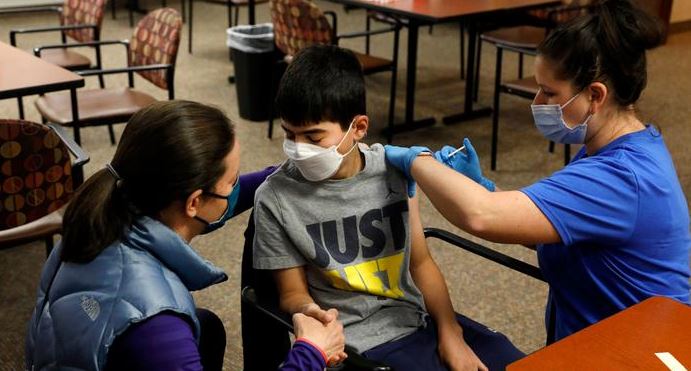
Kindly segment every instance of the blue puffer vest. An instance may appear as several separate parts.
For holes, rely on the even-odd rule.
[[[199,290],[228,279],[224,272],[199,256],[178,234],[154,219],[143,217],[136,220],[121,240],[114,243],[101,252],[95,259],[87,264],[61,263],[59,258],[61,247],[59,243],[44,266],[38,291],[37,303],[29,326],[26,344],[26,362],[28,370],[103,370],[106,364],[108,350],[116,337],[124,332],[131,324],[142,321],[163,311],[172,311],[188,316],[194,324],[195,338],[199,338],[199,324],[195,312],[195,305],[190,291]]]

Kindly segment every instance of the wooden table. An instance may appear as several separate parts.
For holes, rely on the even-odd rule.
[[[70,90],[72,108],[73,122],[78,123],[79,118],[76,89],[85,85],[84,78],[70,71],[47,62],[28,53],[0,41],[0,99],[17,98],[19,102],[19,118],[24,118],[23,106],[20,98],[27,95],[42,94],[63,90]],[[75,129],[75,142],[80,143],[79,132]],[[73,126],[78,129],[77,124]]]
[[[463,21],[468,28],[469,38],[467,70],[474,71],[477,33],[476,24],[477,20],[483,17],[487,17],[503,11],[524,10],[552,5],[560,4],[561,0],[397,0],[387,1],[365,0],[327,0],[332,2],[371,10],[403,17],[409,20],[408,31],[407,86],[406,90],[405,121],[401,124],[394,126],[395,132],[406,131],[434,124],[434,118],[427,118],[415,120],[414,115],[418,36],[418,30],[421,25],[439,23],[459,22]],[[460,114],[444,117],[444,123],[452,123],[471,119],[490,114],[492,109],[473,109],[473,97],[474,85],[473,74],[469,72],[466,77],[464,111]]]
[[[653,297],[533,353],[524,358],[509,365],[507,371],[562,370],[671,370],[654,353],[668,352],[687,369],[691,369],[691,307],[668,298]]]

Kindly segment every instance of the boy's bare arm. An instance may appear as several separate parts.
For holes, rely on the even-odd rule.
[[[423,296],[427,310],[436,323],[438,334],[438,346],[441,358],[452,370],[466,369],[478,370],[487,370],[463,339],[463,332],[456,318],[445,281],[437,265],[431,256],[427,247],[420,217],[417,197],[409,199],[409,219],[411,242],[411,255],[410,268],[412,277],[416,285],[420,290]]]
[[[298,313],[302,313],[319,320],[325,324],[337,319],[338,313],[336,309],[323,310],[319,305],[315,303],[309,292],[304,268],[303,266],[277,270],[273,272],[278,289],[281,309],[291,314]]]

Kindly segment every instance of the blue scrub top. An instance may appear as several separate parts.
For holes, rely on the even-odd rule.
[[[670,155],[658,130],[648,125],[646,129],[620,137],[589,157],[583,147],[570,164],[560,171],[522,190],[538,207],[550,221],[561,238],[562,243],[538,246],[538,258],[541,269],[550,286],[549,314],[550,305],[554,306],[556,341],[651,296],[666,296],[689,304],[689,252],[691,244],[688,207]]]

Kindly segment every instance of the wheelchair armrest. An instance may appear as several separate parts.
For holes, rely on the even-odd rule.
[[[241,297],[242,301],[250,305],[254,308],[265,314],[282,325],[292,333],[294,330],[291,317],[286,313],[280,310],[279,308],[261,304],[253,288],[248,286],[241,289]]]
[[[263,305],[252,287],[246,286],[241,291],[241,295],[242,301],[252,306],[252,307],[265,314],[282,325],[291,332],[295,332],[292,323],[292,319],[289,314],[282,311],[279,308]],[[350,346],[346,345],[345,350],[348,356],[344,362],[346,365],[346,369],[356,371],[390,371],[391,368],[373,360],[367,359]]]
[[[346,366],[345,369],[349,370],[358,371],[392,371],[391,367],[385,365],[377,361],[366,358],[359,353],[350,346],[346,345],[345,351],[348,356],[344,362]]]
[[[544,282],[545,280],[539,268],[533,265],[524,262],[502,253],[466,239],[447,231],[435,228],[424,228],[424,234],[426,238],[433,237],[444,241],[454,245],[475,254],[514,270]]]

